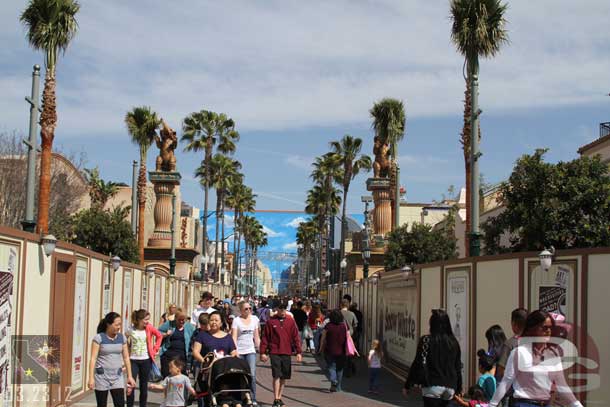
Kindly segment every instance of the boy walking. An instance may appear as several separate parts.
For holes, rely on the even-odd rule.
[[[300,363],[302,360],[302,353],[301,342],[298,329],[294,319],[288,316],[286,312],[286,303],[280,303],[277,308],[277,312],[270,318],[265,325],[260,346],[260,358],[262,362],[266,362],[270,356],[272,370],[274,397],[274,402],[272,407],[286,407],[281,398],[286,381],[291,378],[291,360],[292,348],[296,349],[296,361]]]

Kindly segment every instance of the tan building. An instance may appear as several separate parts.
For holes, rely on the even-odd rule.
[[[610,121],[605,123],[600,123],[600,134],[599,138],[583,146],[578,149],[578,153],[582,156],[591,157],[598,155],[602,161],[610,166]]]

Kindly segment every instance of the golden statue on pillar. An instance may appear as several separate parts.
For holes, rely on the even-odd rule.
[[[162,127],[160,131],[160,136],[155,134],[155,138],[156,144],[160,151],[156,161],[156,171],[166,171],[173,172],[176,168],[176,158],[174,152],[177,146],[178,142],[175,129],[174,131],[162,118]]]

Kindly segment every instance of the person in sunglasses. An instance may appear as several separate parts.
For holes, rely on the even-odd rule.
[[[253,405],[257,405],[256,400],[256,353],[260,347],[259,320],[255,315],[252,315],[252,307],[250,303],[245,301],[239,301],[238,306],[241,314],[233,320],[231,332],[234,341],[236,345],[238,356],[248,362],[252,378],[251,385]]]

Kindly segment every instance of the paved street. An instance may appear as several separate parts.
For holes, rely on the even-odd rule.
[[[359,360],[357,368],[358,372],[355,376],[344,379],[344,391],[339,393],[329,393],[330,384],[324,373],[324,363],[321,358],[316,358],[306,353],[302,364],[293,364],[293,378],[288,382],[283,399],[288,407],[354,406],[352,407],[397,406],[419,407],[423,404],[419,399],[414,398],[407,401],[402,398],[401,392],[402,382],[385,370],[380,374],[381,394],[372,396],[367,394],[368,386],[368,375],[364,360]],[[258,396],[259,406],[270,406],[273,401],[271,371],[269,363],[263,364],[259,363],[257,368]],[[161,398],[158,392],[149,396],[149,406],[154,407],[160,406]],[[74,405],[78,406],[95,406],[95,399],[92,395]]]

